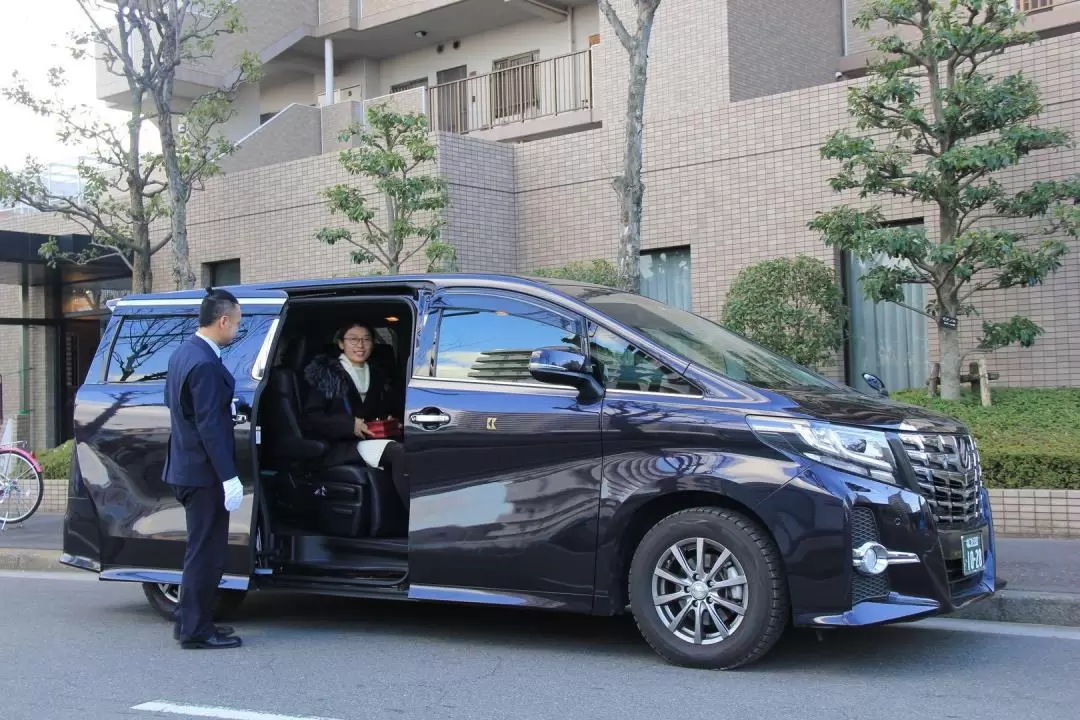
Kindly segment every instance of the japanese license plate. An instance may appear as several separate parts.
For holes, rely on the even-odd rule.
[[[966,535],[961,537],[962,562],[962,568],[964,576],[969,576],[979,572],[983,569],[984,563],[984,555],[982,541],[982,533]]]

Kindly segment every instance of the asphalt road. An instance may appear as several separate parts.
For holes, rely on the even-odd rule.
[[[786,720],[796,717],[910,719],[915,713],[944,718],[1070,719],[1080,704],[1080,631],[956,621],[834,633],[822,643],[811,633],[790,633],[766,660],[738,672],[722,673],[688,670],[667,665],[645,645],[630,622],[498,609],[275,595],[251,595],[234,623],[246,643],[241,650],[185,652],[172,641],[170,626],[150,610],[137,585],[104,583],[78,573],[0,573],[0,664],[0,714],[6,720],[65,720],[186,717],[139,708],[171,707],[178,714],[216,707],[212,716],[254,720],[285,717],[516,720],[579,718],[628,720],[708,715]]]

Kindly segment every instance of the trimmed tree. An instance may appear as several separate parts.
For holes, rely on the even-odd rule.
[[[609,0],[600,0],[599,7],[628,55],[629,65],[623,164],[621,173],[614,179],[613,185],[619,200],[620,214],[620,234],[617,259],[618,288],[637,293],[640,283],[639,259],[641,244],[641,227],[645,186],[642,179],[643,165],[643,136],[645,97],[648,71],[648,51],[654,19],[661,0],[631,0],[637,22],[632,33],[619,17]]]
[[[219,132],[220,127],[236,114],[231,104],[242,85],[259,81],[261,65],[255,54],[246,51],[237,58],[237,68],[226,85],[211,90],[178,107],[174,95],[176,69],[183,64],[193,64],[212,56],[215,39],[245,31],[235,0],[111,0],[113,22],[107,26],[98,21],[99,0],[75,0],[94,28],[76,39],[80,45],[99,44],[105,69],[143,91],[161,139],[161,164],[167,183],[171,220],[173,280],[177,288],[192,288],[198,282],[190,261],[187,234],[187,205],[192,193],[206,179],[220,173],[218,161],[234,152],[236,146]]]
[[[812,367],[819,366],[833,359],[842,345],[846,313],[842,292],[832,267],[813,257],[801,255],[793,259],[784,257],[758,263],[743,270],[729,288],[722,313],[722,325],[801,365]]]
[[[349,175],[362,178],[372,185],[382,206],[381,214],[371,202],[364,188],[339,183],[323,192],[332,215],[340,213],[363,228],[357,235],[347,228],[323,228],[316,233],[317,239],[331,246],[342,240],[354,246],[350,256],[353,263],[380,266],[375,274],[398,274],[403,264],[423,249],[428,260],[428,271],[456,271],[457,263],[453,246],[441,240],[441,229],[445,224],[444,211],[448,204],[448,194],[444,178],[423,170],[436,164],[437,147],[428,130],[428,117],[418,113],[399,114],[383,103],[368,109],[366,126],[354,123],[339,137],[343,143],[355,140],[357,146],[339,152],[340,163]]]
[[[870,0],[855,21],[864,30],[881,21],[895,31],[871,40],[885,58],[870,65],[867,85],[849,89],[849,110],[859,131],[873,131],[874,136],[858,136],[839,130],[822,146],[822,157],[841,162],[841,171],[829,181],[835,191],[859,190],[859,197],[900,196],[936,209],[936,238],[923,229],[889,226],[879,207],[856,209],[845,205],[819,215],[808,225],[821,233],[826,244],[868,260],[884,256],[892,262],[874,268],[860,279],[867,299],[902,304],[904,284],[925,283],[935,291],[924,312],[936,322],[940,356],[942,398],[959,398],[962,357],[959,333],[961,318],[978,314],[976,299],[985,291],[1035,286],[1059,269],[1067,248],[1062,236],[1077,236],[1080,215],[1073,201],[1080,195],[1080,180],[1040,181],[1023,188],[1010,188],[994,175],[1014,167],[1034,151],[1065,147],[1071,141],[1064,130],[1038,128],[1033,121],[1043,110],[1036,84],[1020,72],[998,77],[986,71],[985,64],[1011,47],[1035,41],[1036,36],[1019,30],[1024,16],[1014,9],[1012,0]],[[1000,323],[984,322],[976,350],[988,352],[1016,343],[1029,348],[1044,331],[1027,317],[1017,316]]]

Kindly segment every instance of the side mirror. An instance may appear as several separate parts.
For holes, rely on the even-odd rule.
[[[862,377],[866,383],[882,397],[889,397],[889,392],[881,379],[871,373],[863,373]]]
[[[542,348],[533,352],[529,364],[529,371],[532,377],[542,383],[550,384],[569,385],[580,391],[586,399],[594,400],[603,395],[602,385],[588,372],[586,357],[580,353],[558,348]]]

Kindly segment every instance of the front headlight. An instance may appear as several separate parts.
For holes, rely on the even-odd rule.
[[[760,416],[750,416],[746,418],[751,428],[762,441],[775,449],[805,457],[820,463],[854,474],[893,484],[898,484],[897,465],[895,456],[884,433],[878,431],[842,426],[814,420]]]

